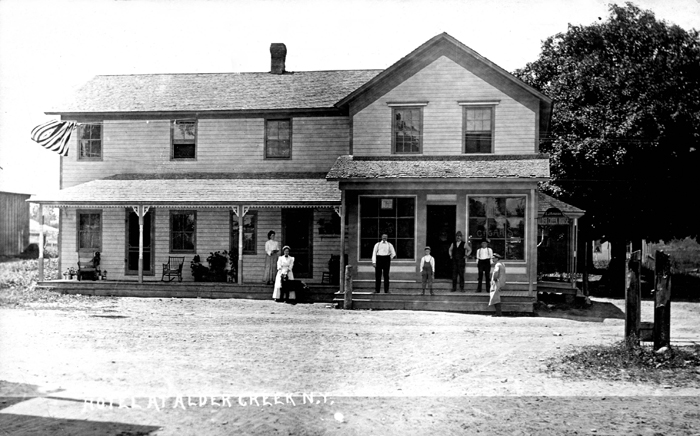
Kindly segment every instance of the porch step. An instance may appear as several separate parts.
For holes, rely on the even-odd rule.
[[[353,292],[352,301],[354,309],[393,310],[417,310],[463,312],[494,312],[496,308],[488,306],[489,294],[483,293],[440,292],[433,296],[410,293],[393,293]],[[512,295],[501,295],[503,312],[530,313],[534,312],[534,305],[537,299],[528,296],[523,293],[511,292]],[[344,296],[337,292],[333,301],[341,308],[344,301]]]

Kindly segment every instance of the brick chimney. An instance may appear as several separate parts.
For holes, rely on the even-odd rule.
[[[281,43],[272,43],[270,47],[271,59],[271,74],[285,74],[285,63],[287,50],[285,44]]]

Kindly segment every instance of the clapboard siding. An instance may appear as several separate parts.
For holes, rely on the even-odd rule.
[[[15,255],[21,252],[26,248],[30,241],[30,204],[26,201],[30,196],[27,194],[0,192],[0,255]]]
[[[349,153],[349,123],[347,117],[301,117],[292,119],[292,159],[264,159],[264,118],[238,119],[200,119],[198,123],[196,160],[186,161],[171,161],[171,155],[169,120],[136,121],[105,120],[103,126],[103,159],[99,161],[78,161],[77,156],[77,134],[71,139],[69,156],[62,158],[62,187],[65,188],[92,180],[123,173],[226,172],[327,172],[338,156]]]
[[[355,115],[353,119],[353,154],[358,155],[386,155],[391,153],[392,109],[387,103],[406,102],[429,102],[423,109],[423,155],[453,155],[462,153],[462,108],[457,101],[500,101],[495,110],[495,154],[534,153],[536,136],[536,114],[533,108],[537,107],[534,97],[530,109],[449,59],[443,56],[382,96]]]

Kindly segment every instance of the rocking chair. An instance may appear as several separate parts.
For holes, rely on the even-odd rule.
[[[182,282],[182,272],[184,261],[184,257],[169,257],[168,263],[163,264],[163,271],[161,281],[165,281],[166,276],[169,282],[177,278],[179,282]]]

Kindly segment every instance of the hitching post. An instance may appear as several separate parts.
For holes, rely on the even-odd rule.
[[[352,308],[352,266],[348,264],[345,268],[344,302],[343,308],[346,310],[351,310]]]
[[[654,342],[654,351],[670,344],[670,324],[671,302],[671,268],[669,255],[659,250],[656,251],[655,277],[656,281],[655,285],[654,328],[653,334]]]
[[[628,344],[633,336],[637,346],[639,342],[639,333],[641,309],[641,294],[640,279],[641,251],[636,251],[631,253],[628,265],[627,284],[625,298],[626,302],[625,309],[625,338]]]

